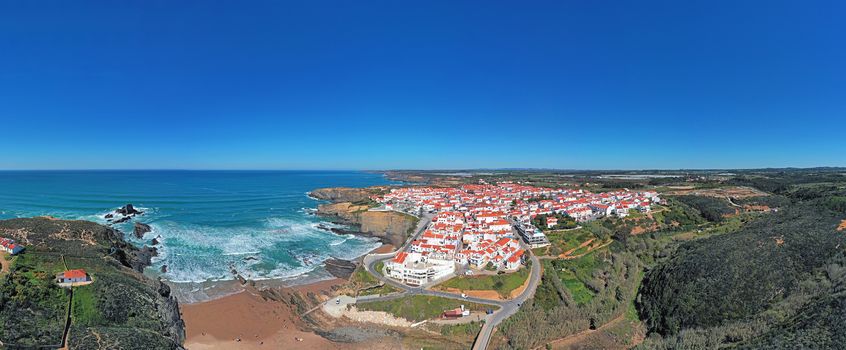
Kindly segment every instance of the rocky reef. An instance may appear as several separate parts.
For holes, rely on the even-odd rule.
[[[137,238],[141,239],[145,233],[149,232],[153,229],[148,225],[143,223],[137,222],[135,222],[134,225],[133,232],[136,237]]]
[[[104,217],[109,224],[117,224],[125,222],[130,220],[138,215],[143,215],[144,212],[136,209],[132,204],[126,204],[126,205],[117,209],[112,212],[105,215]]]
[[[155,253],[155,248],[146,247],[139,249],[126,242],[122,232],[109,227],[86,221],[68,221],[43,218],[0,220],[0,237],[12,238],[27,246],[27,250],[15,259],[10,272],[0,283],[0,339],[10,348],[55,347],[61,344],[66,324],[68,306],[72,305],[67,340],[68,349],[182,349],[185,333],[177,302],[166,284],[148,277],[142,273]],[[53,280],[55,274],[68,269],[84,269],[93,280],[93,284],[74,288],[72,292],[56,285]]]

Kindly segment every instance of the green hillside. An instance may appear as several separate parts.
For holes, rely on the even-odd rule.
[[[839,185],[809,186],[785,185],[780,179],[762,182],[783,184],[777,192],[791,199],[779,212],[761,216],[745,224],[737,232],[691,241],[680,245],[669,259],[664,260],[647,273],[639,293],[638,310],[652,335],[642,344],[641,348],[711,348],[724,347],[755,348],[846,348],[846,294],[844,290],[846,234],[835,229],[846,216],[846,191]]]
[[[71,323],[66,342],[70,349],[181,349],[184,336],[184,327],[179,315],[178,306],[167,285],[144,276],[141,271],[149,262],[151,251],[134,248],[124,241],[121,233],[105,226],[83,221],[65,221],[38,218],[34,219],[16,219],[0,221],[0,237],[12,238],[26,245],[28,249],[15,259],[10,272],[0,283],[0,340],[9,348],[51,347],[61,344],[69,311]],[[85,269],[94,281],[91,285],[74,287],[72,293],[69,289],[59,287],[54,281],[54,275],[66,269]]]

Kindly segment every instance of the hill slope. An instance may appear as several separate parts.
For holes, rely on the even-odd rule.
[[[842,290],[846,268],[843,259],[846,235],[835,230],[845,214],[831,200],[831,196],[817,199],[795,202],[792,206],[749,223],[734,233],[689,242],[680,246],[673,256],[647,273],[640,290],[639,312],[651,331],[671,340],[652,344],[672,348],[696,346],[710,348],[727,345],[754,348],[782,348],[795,346],[796,342],[816,345],[821,348],[841,348],[846,345],[845,331],[846,295]]]
[[[124,241],[122,233],[111,228],[87,221],[65,221],[43,218],[0,220],[0,237],[12,238],[27,246],[26,252],[14,258],[10,272],[0,284],[0,339],[10,348],[61,344],[69,302],[72,321],[68,336],[68,346],[72,349],[182,349],[181,343],[184,339],[184,326],[179,314],[178,306],[167,285],[144,276],[141,272],[148,263],[153,250],[136,248]],[[94,284],[74,288],[73,292],[57,286],[53,281],[54,275],[66,269],[84,268],[94,280]]]

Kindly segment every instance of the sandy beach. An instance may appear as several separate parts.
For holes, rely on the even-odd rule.
[[[342,349],[341,344],[334,343],[311,332],[300,330],[298,318],[287,305],[281,302],[264,300],[254,289],[248,288],[241,292],[218,299],[200,303],[181,305],[182,315],[186,325],[186,348],[192,350],[215,349],[293,349],[297,348],[310,349]],[[316,292],[328,290],[333,286],[345,282],[339,278],[296,287],[295,289],[302,292]]]
[[[190,350],[225,349],[349,349],[353,344],[333,342],[303,328],[298,316],[285,303],[263,299],[255,287],[239,287],[240,291],[213,300],[196,303],[185,303],[180,305],[182,316],[186,326],[186,336],[185,347]],[[274,287],[272,283],[262,283],[259,288],[267,287],[287,289],[305,294],[310,292],[317,294],[330,291],[332,287],[346,284],[345,280],[337,278],[290,287]],[[372,252],[383,253],[392,251],[394,247],[386,243]]]

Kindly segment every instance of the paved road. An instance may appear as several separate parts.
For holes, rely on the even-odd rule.
[[[429,214],[424,214],[419,223],[416,231],[396,252],[381,254],[371,254],[364,257],[363,263],[367,271],[384,283],[392,286],[404,292],[383,296],[361,297],[356,300],[357,303],[391,300],[410,295],[426,295],[467,301],[482,304],[500,306],[499,310],[488,316],[473,346],[473,350],[482,350],[486,349],[494,328],[505,319],[517,312],[519,308],[528,298],[532,297],[540,281],[541,271],[541,264],[539,260],[517,235],[526,252],[530,257],[532,263],[529,278],[529,284],[522,294],[511,300],[503,301],[492,300],[473,297],[463,297],[459,294],[426,289],[426,286],[412,287],[396,281],[383,275],[380,271],[375,271],[375,265],[379,262],[392,258],[400,251],[404,251],[413,240],[423,232],[433,216]]]
[[[518,311],[519,307],[528,299],[533,296],[536,289],[540,281],[541,271],[541,264],[539,260],[535,255],[531,253],[531,250],[527,250],[532,263],[529,284],[525,290],[517,298],[503,303],[502,308],[489,317],[482,328],[473,347],[473,350],[482,350],[486,349],[494,328],[505,319]]]

